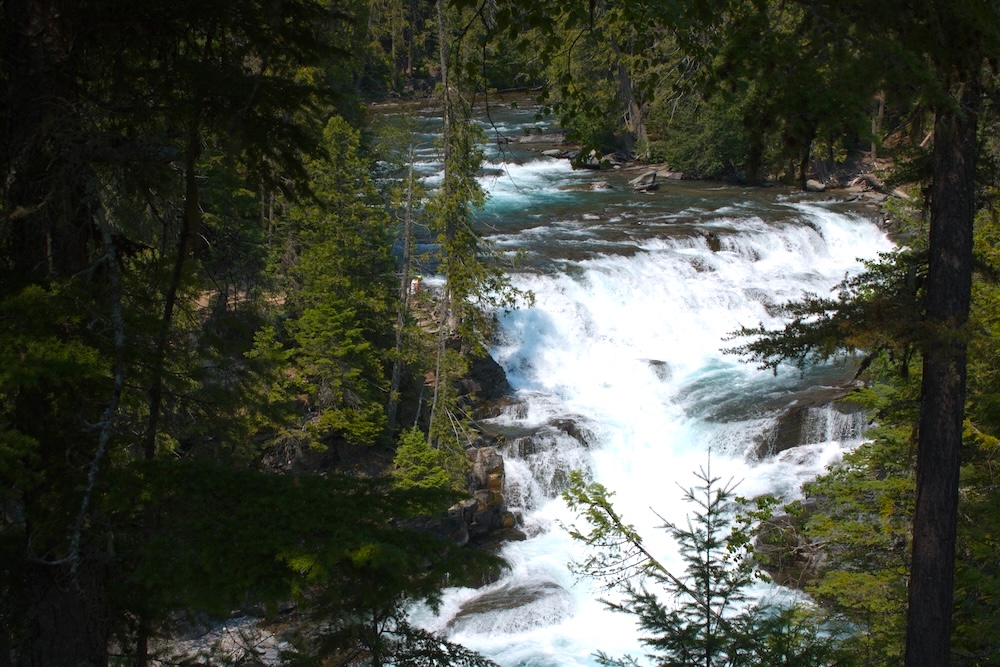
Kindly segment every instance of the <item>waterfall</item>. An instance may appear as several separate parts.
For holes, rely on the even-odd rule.
[[[727,336],[741,325],[781,326],[777,305],[808,292],[825,295],[848,274],[862,269],[857,256],[870,258],[892,246],[875,227],[862,218],[810,203],[790,202],[788,217],[777,222],[759,213],[699,212],[700,233],[678,233],[668,225],[640,237],[583,219],[541,224],[498,236],[498,243],[537,254],[531,269],[511,275],[517,286],[535,293],[535,306],[505,314],[493,355],[504,367],[520,403],[489,422],[508,435],[505,450],[508,504],[521,516],[528,540],[506,544],[501,555],[511,564],[510,574],[490,588],[449,590],[440,615],[423,614],[420,622],[506,665],[593,665],[593,652],[642,654],[631,618],[607,611],[597,599],[608,594],[590,580],[576,581],[566,562],[583,554],[561,527],[574,521],[559,496],[569,470],[580,469],[615,493],[615,506],[666,562],[683,570],[653,511],[670,520],[684,520],[680,487],[692,484],[691,473],[710,461],[714,474],[740,481],[741,495],[772,493],[791,500],[799,495],[802,482],[810,480],[861,438],[861,415],[826,405],[808,405],[808,400],[850,379],[850,368],[825,367],[801,375],[796,368],[765,374],[723,352]],[[767,451],[780,432],[796,441],[778,451]]]
[[[492,351],[516,392],[517,404],[486,424],[503,434],[508,506],[521,518],[527,540],[506,543],[501,552],[511,569],[499,582],[481,589],[449,588],[437,613],[419,607],[413,620],[508,666],[571,667],[596,664],[594,653],[643,655],[633,618],[609,611],[599,600],[614,595],[589,579],[577,580],[566,564],[585,555],[563,528],[576,521],[559,496],[570,470],[581,470],[613,492],[615,508],[642,533],[647,546],[670,568],[683,572],[675,547],[658,527],[663,520],[683,521],[687,511],[680,489],[694,484],[693,472],[710,463],[714,475],[739,481],[739,495],[773,494],[788,500],[801,496],[801,486],[860,441],[864,425],[860,414],[822,401],[851,379],[852,368],[833,364],[802,372],[792,367],[764,373],[726,353],[728,336],[742,325],[776,328],[784,323],[778,306],[809,292],[827,297],[839,282],[894,246],[876,226],[842,202],[780,190],[753,190],[673,181],[652,195],[633,193],[626,184],[632,174],[573,172],[566,162],[494,151],[495,165],[482,179],[492,198],[480,220],[498,250],[521,258],[510,280],[535,295],[535,305],[500,315],[500,332]],[[597,191],[578,187],[598,179],[609,181]]]

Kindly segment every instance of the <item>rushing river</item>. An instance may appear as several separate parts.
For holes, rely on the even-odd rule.
[[[477,220],[498,250],[520,258],[511,278],[515,286],[535,293],[535,305],[504,314],[493,354],[506,371],[520,403],[484,426],[512,435],[505,450],[506,494],[529,539],[508,543],[501,552],[512,568],[504,580],[483,589],[448,589],[441,611],[415,610],[415,621],[508,666],[597,665],[593,653],[643,655],[632,618],[608,611],[598,599],[609,596],[595,581],[575,579],[566,563],[584,554],[560,526],[575,522],[559,495],[569,469],[582,469],[614,493],[615,506],[647,539],[648,546],[678,573],[684,570],[654,511],[668,520],[683,521],[688,508],[681,500],[682,488],[694,484],[693,472],[710,464],[713,475],[740,481],[740,495],[770,493],[794,499],[802,485],[859,440],[858,419],[823,406],[803,411],[800,446],[772,456],[760,456],[782,415],[850,379],[850,369],[832,366],[801,373],[793,368],[764,373],[724,352],[729,334],[742,325],[780,326],[774,306],[810,292],[822,295],[892,243],[865,215],[828,195],[807,195],[780,188],[750,188],[671,180],[652,193],[634,193],[627,183],[641,171],[574,171],[568,161],[540,155],[551,144],[493,142],[483,183],[491,198]],[[492,118],[491,138],[551,130],[527,112],[506,112]],[[429,148],[421,171],[432,184],[439,169]]]

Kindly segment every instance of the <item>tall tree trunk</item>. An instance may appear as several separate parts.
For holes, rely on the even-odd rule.
[[[970,311],[973,237],[978,89],[968,84],[960,94],[960,108],[939,109],[935,121],[931,199],[930,258],[926,293],[928,338],[923,351],[923,372],[917,460],[916,499],[914,518],[905,661],[907,667],[941,667],[949,664],[961,443],[964,417],[967,345],[963,335]]]
[[[188,142],[185,158],[185,199],[180,231],[176,246],[173,271],[164,295],[164,304],[156,350],[154,356],[151,382],[147,393],[149,414],[143,439],[144,456],[148,460],[155,458],[156,437],[161,409],[167,349],[185,264],[190,250],[191,240],[197,232],[200,222],[200,202],[196,165],[201,152],[200,111],[192,119],[188,134]]]
[[[437,0],[437,12],[439,51],[443,97],[443,135],[442,139],[444,172],[441,189],[444,203],[445,219],[445,238],[444,251],[447,255],[453,252],[457,228],[457,223],[454,208],[458,205],[455,201],[454,169],[452,163],[452,157],[454,137],[453,125],[454,121],[454,105],[449,72],[450,68],[449,31],[447,26],[445,0]],[[450,334],[458,329],[459,307],[451,280],[446,283],[444,304],[447,329]],[[456,259],[448,256],[447,262],[451,263]]]
[[[806,191],[807,187],[809,167],[811,152],[811,145],[807,144],[800,156],[798,172],[798,180],[799,190]]]
[[[83,147],[75,57],[79,7],[57,0],[6,0],[0,10],[3,17],[0,65],[4,72],[3,131],[0,147],[3,173],[0,239],[9,262],[0,281],[6,299],[22,283],[46,284],[51,278],[67,278],[92,268],[103,243],[95,219],[94,177]],[[0,631],[7,651],[0,663],[28,667],[104,667],[108,662],[107,642],[112,615],[106,593],[108,578],[106,555],[83,539],[89,505],[59,499],[66,491],[84,487],[89,501],[95,487],[73,462],[97,440],[89,433],[67,436],[94,416],[81,412],[69,429],[44,382],[40,386],[22,385],[13,392],[14,428],[38,437],[39,477],[12,491],[20,494],[24,513],[21,553],[1,567],[14,578],[4,582],[14,616],[2,615],[16,627]],[[90,462],[93,482],[99,477],[100,455]],[[101,436],[110,435],[109,423],[100,422]],[[63,537],[69,539],[68,554],[56,561],[50,559],[64,555]],[[101,305],[96,299],[83,308]]]
[[[877,148],[885,111],[885,91],[880,91],[876,96],[877,106],[875,112],[872,117],[871,126],[871,159],[873,164],[877,158]]]
[[[415,157],[412,145],[409,151],[409,166],[403,236],[403,250],[400,287],[395,336],[395,355],[393,363],[387,412],[387,431],[391,436],[395,430],[399,400],[399,391],[402,377],[403,361],[402,357],[406,319],[409,312],[410,286],[410,278],[412,259],[412,235],[414,168]]]
[[[419,17],[416,0],[409,0],[409,18],[404,29],[404,38],[406,45],[406,61],[405,72],[408,77],[412,75],[414,68],[415,55],[414,57],[416,33]]]
[[[756,185],[760,183],[761,179],[763,152],[762,141],[755,135],[751,135],[746,161],[745,171],[747,183],[751,185]]]
[[[40,563],[29,563],[26,579],[26,588],[29,598],[27,636],[21,644],[16,665],[20,667],[106,667],[109,658],[107,647],[110,625],[110,611],[104,587],[108,575],[100,560],[85,554],[75,575],[67,567]]]
[[[619,98],[622,108],[623,118],[632,142],[630,150],[637,144],[644,150],[648,150],[647,145],[648,138],[644,121],[644,115],[636,97],[632,79],[627,64],[624,59],[624,54],[615,38],[611,36],[611,46],[618,62]]]

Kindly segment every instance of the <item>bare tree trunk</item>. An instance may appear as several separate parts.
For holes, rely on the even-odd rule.
[[[442,136],[444,173],[441,187],[445,214],[445,246],[444,251],[447,255],[453,251],[457,224],[453,210],[455,191],[453,168],[452,164],[454,108],[449,71],[450,54],[449,49],[449,33],[446,23],[444,0],[437,0],[437,11],[439,50],[443,96],[443,138]],[[448,333],[458,330],[459,305],[456,300],[451,280],[447,280],[444,303]],[[452,262],[454,257],[447,260]]]
[[[759,138],[755,136],[751,136],[747,155],[745,172],[747,182],[752,185],[756,185],[760,183],[761,179],[761,171],[763,155],[763,148],[762,143]]]
[[[975,211],[975,165],[977,157],[977,133],[978,89],[970,84],[962,91],[960,109],[939,109],[935,119],[930,234],[930,258],[926,294],[928,339],[924,347],[911,574],[910,578],[905,663],[909,667],[941,667],[949,665],[961,445],[964,417],[967,345],[964,338],[971,298],[973,223]]]
[[[409,0],[409,19],[404,34],[404,39],[406,43],[406,61],[405,72],[408,76],[412,75],[414,68],[415,55],[414,54],[416,34],[415,26],[417,25],[418,18],[417,5],[416,0]]]
[[[811,151],[808,144],[800,155],[798,174],[798,181],[799,189],[803,191],[807,189],[808,174]]]

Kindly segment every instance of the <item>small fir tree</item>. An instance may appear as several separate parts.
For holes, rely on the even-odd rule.
[[[756,577],[750,554],[752,533],[746,520],[736,520],[735,483],[723,483],[705,467],[695,474],[699,484],[684,490],[684,499],[695,507],[684,526],[664,520],[663,527],[678,545],[684,568],[683,574],[674,574],[646,548],[640,534],[613,509],[610,492],[598,483],[585,483],[581,472],[572,472],[569,489],[563,495],[570,507],[590,525],[587,533],[570,527],[571,536],[594,548],[584,561],[572,564],[577,573],[602,578],[609,588],[618,588],[624,596],[621,602],[604,601],[613,610],[634,615],[644,633],[642,641],[651,651],[646,655],[658,665],[720,667],[767,664],[808,665],[831,664],[832,640],[820,636],[818,619],[805,607],[778,607],[748,601],[748,589]],[[634,657],[616,658],[600,653],[597,660],[604,665],[639,665]],[[777,664],[766,662],[778,653],[783,657]]]

